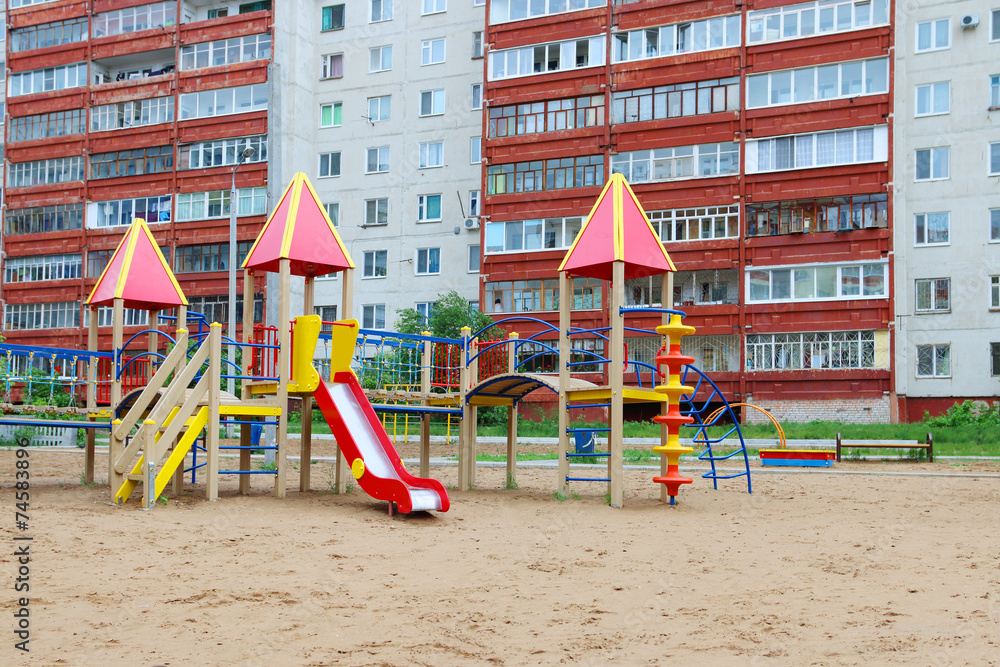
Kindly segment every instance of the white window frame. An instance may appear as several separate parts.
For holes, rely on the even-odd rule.
[[[327,202],[323,204],[323,206],[326,213],[331,222],[334,227],[339,227],[340,215],[340,202]]]
[[[481,272],[481,261],[482,257],[480,244],[472,244],[468,246],[467,255],[467,273],[473,274],[477,274]],[[473,268],[473,257],[475,257],[475,268]]]
[[[344,61],[344,52],[339,53],[325,54],[321,56],[321,75],[320,80],[324,81],[328,80],[339,79],[343,77]],[[334,59],[340,57],[341,70],[341,74],[337,75],[332,74],[333,69],[332,65]]]
[[[988,144],[987,165],[987,172],[989,176],[1000,176],[1000,141],[996,142],[991,142]]]
[[[742,40],[742,19],[740,14],[728,14],[701,19],[626,31],[616,32],[611,35],[611,55],[612,63],[634,62],[643,60],[740,47]],[[714,26],[721,26],[721,43],[712,45]],[[626,53],[624,58],[621,52],[622,44]],[[655,43],[650,40],[655,32]]]
[[[914,176],[914,182],[921,182],[947,180],[950,178],[950,146],[939,146],[919,149],[915,149]],[[921,178],[918,173],[919,155],[923,151],[928,151],[928,162],[929,176],[925,178]],[[944,151],[944,174],[940,176],[934,176],[936,164],[940,168],[941,157],[942,153],[939,151]]]
[[[371,174],[388,173],[390,169],[390,146],[382,146],[380,147],[370,148],[366,149],[366,153],[365,174]],[[375,170],[372,169],[372,158],[375,157]]]
[[[745,172],[749,174],[775,172],[791,170],[816,169],[851,164],[865,164],[888,161],[888,138],[887,125],[847,128],[821,132],[787,135],[746,140]],[[861,146],[858,133],[864,131],[872,131],[872,159],[857,159],[858,150]],[[781,154],[781,148],[777,141],[792,138],[788,154],[791,166],[771,166]],[[849,134],[853,134],[850,141],[852,157],[851,161],[841,161],[838,156],[838,142]],[[821,138],[826,139],[832,140],[833,160],[819,165]],[[759,158],[761,149],[769,151],[764,161]],[[804,157],[808,157],[810,164],[803,162]]]
[[[386,314],[386,304],[362,304],[362,328],[378,330],[384,330]],[[370,316],[371,326],[366,326]],[[381,319],[381,326],[379,326],[379,319]]]
[[[429,247],[427,248],[418,248],[415,250],[414,271],[414,275],[419,276],[441,275],[441,247]],[[437,258],[437,271],[432,270],[433,263],[432,258],[436,254]],[[421,262],[423,262],[423,270],[421,270]]]
[[[367,250],[362,253],[362,279],[365,280],[386,278],[388,273],[388,262],[387,249],[378,249],[376,250]],[[383,266],[379,268],[379,261],[381,258]],[[381,275],[378,273],[380,268],[383,272]]]
[[[433,301],[429,302],[419,302],[415,303],[414,310],[423,317],[424,326],[429,328],[429,322],[430,318],[433,314],[433,312],[436,302]]]
[[[990,276],[990,309],[995,310],[1000,309],[1000,275]]]
[[[950,245],[950,212],[946,211],[918,213],[914,214],[914,247],[945,246]],[[946,226],[945,236],[948,237],[943,241],[938,241],[928,242],[929,225],[930,221],[929,216],[945,216]],[[922,230],[922,239],[921,236],[921,228]]]
[[[870,3],[863,0],[848,0],[837,4],[815,2],[782,6],[756,11],[749,12],[747,21],[746,40],[747,46],[808,38],[884,26],[890,23],[888,0],[876,0]],[[849,27],[839,28],[836,14],[840,12],[842,6],[850,10]],[[821,10],[831,12],[831,29],[823,29]],[[875,22],[875,2],[879,2],[884,17],[883,21]],[[866,4],[870,5],[864,16],[853,10],[858,6]],[[806,26],[808,17],[813,21],[809,32],[803,33],[802,29]],[[768,38],[768,31],[774,31],[776,36]],[[758,38],[755,30],[761,34]]]
[[[543,0],[539,2],[524,3],[525,15],[511,18],[509,4],[494,1],[490,9],[491,24],[496,24],[528,20],[544,16],[564,14],[596,8],[607,7],[607,0],[579,0],[573,3],[563,2],[556,4],[556,0]],[[486,4],[486,0],[473,0],[473,6],[482,6]],[[537,8],[541,5],[541,11],[533,14],[532,10]],[[575,7],[570,7],[571,4],[582,5]],[[552,9],[554,4],[558,9]],[[501,13],[505,10],[506,14]]]
[[[446,90],[443,88],[421,91],[419,97],[419,117],[428,117],[442,115],[445,113],[446,103]],[[430,110],[425,113],[425,99],[429,100],[429,104]]]
[[[368,114],[367,118],[370,123],[382,122],[390,120],[391,116],[391,95],[368,97]],[[377,114],[373,115],[373,109],[377,109]]]
[[[470,217],[478,217],[480,214],[480,203],[481,195],[480,190],[469,190],[469,213]]]
[[[874,58],[870,59],[833,63],[811,67],[773,71],[747,76],[746,109],[771,108],[790,105],[802,104],[839,99],[851,99],[865,96],[887,94],[889,89],[889,65],[888,58]],[[821,97],[819,72],[833,67],[837,67],[836,95]],[[845,72],[849,67],[861,65],[861,81],[862,91],[844,93],[845,79]],[[812,82],[811,96],[807,99],[795,99],[800,87],[796,85],[796,79],[800,76],[805,77],[808,72]],[[869,90],[869,71],[876,67],[883,67],[884,90],[876,90],[873,85]],[[751,91],[757,83],[766,81],[766,90],[765,95],[767,102],[763,105],[751,103]],[[787,100],[773,101],[776,93],[775,84],[779,77],[788,77]]]
[[[417,223],[440,222],[443,218],[443,195],[439,193],[435,194],[418,195],[418,208]],[[436,197],[438,200],[438,217],[429,217],[428,214],[430,199]]]
[[[990,75],[990,96],[988,108],[992,110],[1000,108],[1000,74],[996,75]]]
[[[916,23],[914,37],[914,53],[920,54],[946,50],[951,48],[952,41],[951,32],[951,17],[928,20]],[[924,49],[919,49],[919,38],[921,27],[929,24],[931,32],[931,47]],[[945,31],[947,38],[947,44],[944,46],[935,46],[938,31],[942,22],[946,23]]]
[[[418,164],[420,169],[441,168],[444,166],[444,141],[434,141],[432,142],[420,142],[418,147],[419,153],[419,160]],[[432,146],[439,146],[440,163],[430,163]]]
[[[343,113],[343,102],[330,102],[332,103],[320,104],[320,120],[319,127],[322,129],[338,127],[342,126],[343,121],[342,117]],[[329,106],[330,110],[331,124],[327,125],[323,125],[323,110]],[[340,107],[341,115],[341,123],[336,123],[336,112],[338,107]]]
[[[613,154],[611,158],[611,173],[621,173],[632,183],[660,182],[733,176],[739,174],[739,144],[734,142],[673,147],[635,151]],[[714,158],[717,171],[707,174],[700,173],[703,160]],[[721,171],[724,155],[729,163],[729,171]],[[665,171],[669,171],[669,175],[662,176]],[[661,172],[661,177],[657,178],[657,172]]]
[[[549,74],[555,71],[565,71],[595,67],[603,67],[605,63],[605,35],[587,36],[560,42],[543,43],[503,50],[490,50],[487,75],[490,81]],[[533,71],[535,48],[555,49],[559,54],[559,68],[554,70]],[[579,42],[588,42],[588,58],[586,64],[577,66],[575,55]]]
[[[477,136],[470,138],[470,164],[480,164],[482,161],[482,137]]]
[[[887,261],[871,262],[796,264],[764,267],[750,266],[745,267],[745,290],[747,304],[796,303],[885,299],[889,298],[889,281]],[[815,297],[816,273],[817,269],[836,269],[835,283],[836,287],[836,296]],[[795,273],[797,271],[813,271],[813,297],[795,297],[796,279]],[[882,281],[882,294],[864,294],[865,271],[870,267],[881,267]],[[769,272],[768,299],[753,299],[751,277],[754,272]],[[774,271],[789,271],[788,282],[789,297],[785,298],[773,298],[774,282],[773,275]],[[845,270],[857,271],[858,294],[845,294],[843,290],[846,277]]]
[[[422,0],[421,5],[421,15],[424,16],[436,14],[445,12],[447,9],[447,0]]]
[[[318,154],[317,178],[339,178],[342,172],[342,155],[341,151],[329,151]],[[330,168],[331,173],[326,174],[322,174],[323,160],[326,155],[328,167]],[[333,157],[336,154],[338,164],[337,173],[332,173]]]
[[[180,120],[197,119],[233,115],[268,110],[268,83],[261,83],[243,86],[215,89],[214,90],[180,94],[179,98]],[[228,113],[216,113],[219,95],[233,95],[232,111]],[[206,92],[213,92],[211,107],[211,114],[206,110],[199,109],[201,96]],[[250,104],[245,107],[237,108],[238,98],[242,91],[247,91]],[[257,97],[261,90],[265,91],[262,98]],[[263,103],[258,103],[257,99],[263,99]],[[187,101],[191,102],[190,106],[186,107]]]
[[[1000,208],[989,209],[990,216],[988,232],[990,243],[1000,243]]]
[[[366,199],[364,203],[365,207],[363,217],[364,221],[363,226],[365,227],[384,226],[388,224],[389,212],[389,199],[386,197],[378,197],[380,198]],[[380,203],[384,202],[385,218],[385,222],[378,222]],[[374,210],[374,221],[369,221],[369,210]]]
[[[373,47],[369,49],[369,73],[376,73],[388,71],[392,69],[393,45],[383,45],[381,46]],[[375,65],[377,55],[377,66]]]
[[[991,43],[1000,41],[1000,9],[994,9],[990,11],[990,38],[989,40]]]
[[[374,23],[392,20],[393,16],[393,0],[370,0],[369,7],[369,23]],[[376,5],[378,6],[379,10],[378,18],[375,17]]]
[[[446,37],[441,37],[421,41],[421,66],[428,66],[446,63]],[[441,56],[440,60],[434,60],[434,51],[436,43],[440,43],[441,49]]]
[[[951,289],[950,278],[928,278],[926,279],[916,279],[914,283],[914,312],[920,314],[946,313],[951,311]],[[945,282],[947,294],[946,298],[947,302],[944,306],[939,305],[937,295],[938,293],[937,288],[939,282]],[[922,290],[926,290],[928,299],[930,304],[929,307],[921,308],[920,303]]]
[[[928,344],[924,345],[917,345],[915,353],[915,377],[919,379],[927,379],[948,378],[952,377],[953,372],[951,355],[950,354],[950,344]],[[931,370],[931,374],[920,374],[920,362],[921,348],[930,349],[932,366]],[[947,373],[938,373],[938,348],[945,348],[947,351]]]
[[[470,110],[474,111],[483,109],[483,83],[475,83],[471,85],[470,92]],[[478,99],[478,105],[476,104]]]
[[[484,31],[472,31],[472,59],[482,59],[484,56]]]
[[[914,102],[915,106],[914,113],[914,117],[925,117],[930,116],[945,115],[950,113],[950,94],[951,90],[950,81],[944,81],[917,85],[915,88],[915,95]],[[946,86],[946,108],[942,111],[935,110],[940,96],[940,86]],[[926,91],[927,101],[929,110],[921,112],[920,107],[922,91]]]
[[[195,221],[228,218],[230,214],[230,189],[202,192],[178,193],[175,198],[175,213],[174,218],[176,222]],[[237,192],[237,217],[263,215],[267,214],[267,187],[258,186],[257,187],[239,188]],[[213,215],[211,211],[213,207],[218,207],[218,213]],[[187,209],[188,217],[182,216],[182,209]]]

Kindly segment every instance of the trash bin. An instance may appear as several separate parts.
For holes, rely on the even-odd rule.
[[[577,431],[574,433],[575,439],[575,449],[577,454],[590,454],[594,453],[596,436],[594,431]]]
[[[251,442],[251,446],[255,447],[259,447],[264,425],[262,422],[256,422],[251,425],[251,434],[250,438]]]

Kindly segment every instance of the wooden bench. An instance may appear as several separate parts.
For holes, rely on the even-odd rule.
[[[933,443],[932,434],[928,432],[926,438],[926,442],[922,443],[915,441],[887,441],[879,440],[867,442],[862,441],[848,442],[843,441],[839,431],[836,437],[836,461],[841,462],[843,449],[859,448],[874,449],[882,448],[893,449],[926,449],[929,462],[933,462]]]

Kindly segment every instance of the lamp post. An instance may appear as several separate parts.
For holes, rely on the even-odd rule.
[[[229,274],[228,279],[229,293],[228,316],[228,337],[232,340],[236,340],[236,295],[237,219],[238,198],[235,184],[236,172],[246,159],[252,157],[255,152],[253,147],[249,146],[243,149],[233,170],[230,197],[229,252]],[[234,361],[236,347],[231,342],[228,346],[228,357],[230,361]],[[227,390],[231,395],[234,391],[234,380],[230,376],[227,380]],[[230,423],[227,427],[227,436],[232,437],[232,427]],[[232,370],[225,374],[232,376]]]

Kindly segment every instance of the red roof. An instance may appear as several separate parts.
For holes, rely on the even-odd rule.
[[[290,260],[291,275],[319,276],[338,272],[355,266],[324,208],[304,173],[298,172],[285,190],[243,262],[243,268],[258,271],[279,272],[281,258]]]
[[[161,310],[189,304],[163,256],[145,221],[139,218],[135,218],[101,275],[86,302],[90,306],[110,305],[117,298],[124,299],[124,307],[145,310]]]
[[[615,173],[607,183],[558,269],[572,275],[607,280],[612,279],[612,264],[617,261],[625,262],[625,279],[642,277],[677,271],[665,250],[656,231],[652,226],[632,190],[623,175]]]

